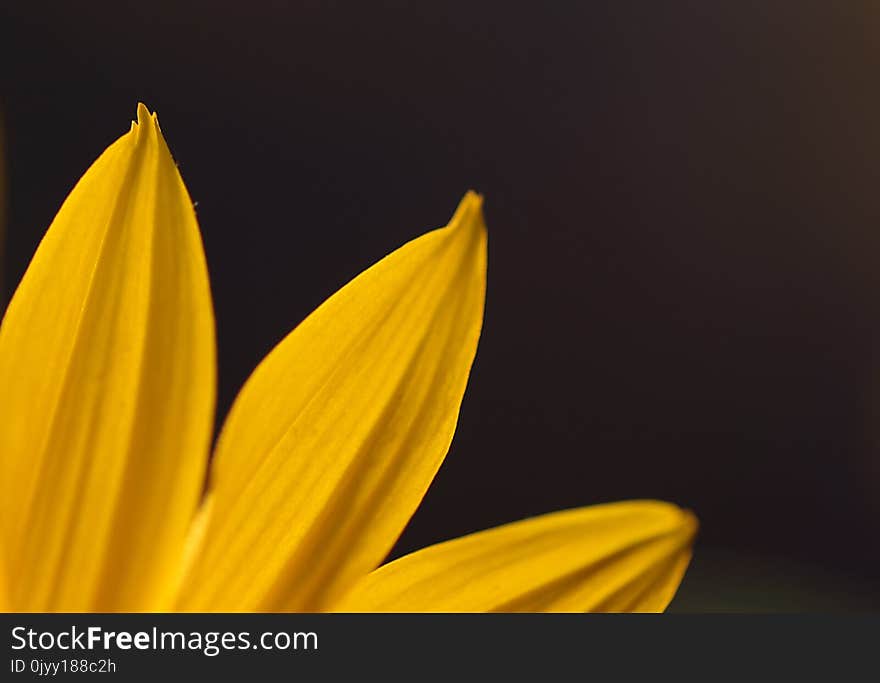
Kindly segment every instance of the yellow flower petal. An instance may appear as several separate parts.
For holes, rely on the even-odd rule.
[[[141,104],[136,125],[102,154],[73,189],[46,234],[8,308],[0,330],[0,404],[0,463],[4,549],[12,607],[17,610],[138,610],[159,607],[178,570],[186,535],[200,497],[212,428],[215,390],[215,354],[213,313],[201,239],[190,199],[155,121]]]
[[[7,188],[4,127],[3,115],[0,111],[0,309],[1,311],[5,303],[4,264],[5,231],[6,215],[6,196]]]
[[[213,509],[201,551],[180,594],[179,608],[190,610],[315,610],[381,562],[418,505],[449,448],[480,332],[485,294],[486,240],[479,196],[468,193],[449,225],[408,243],[360,275],[323,304],[272,351],[251,376],[234,405],[220,437],[211,478]]]
[[[385,565],[368,576],[332,608],[337,611],[460,612],[504,611],[662,611],[673,597],[690,558],[690,548],[697,525],[693,515],[670,504],[654,501],[629,501],[558,512],[488,530],[426,548]]]

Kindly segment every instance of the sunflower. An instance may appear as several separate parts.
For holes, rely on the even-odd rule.
[[[426,492],[450,445],[482,325],[486,278],[486,234],[479,195],[468,192],[448,225],[403,245],[340,289],[281,341],[258,366],[239,393],[211,452],[216,378],[214,320],[207,268],[194,208],[153,114],[139,104],[138,121],[94,162],[68,196],[36,252],[6,311],[0,330],[0,501],[1,509],[0,606],[9,611],[651,611],[665,609],[685,572],[697,523],[690,513],[666,502],[630,501],[557,512],[441,543],[380,566]]]

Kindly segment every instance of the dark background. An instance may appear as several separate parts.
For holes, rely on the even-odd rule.
[[[873,2],[667,1],[404,3],[99,1],[67,3],[0,1],[0,90],[7,138],[8,208],[5,285],[12,290],[66,193],[96,156],[129,125],[139,99],[155,110],[193,198],[205,237],[218,320],[221,416],[251,369],[282,336],[341,284],[400,244],[446,222],[466,188],[484,192],[490,235],[489,293],[483,336],[452,451],[394,554],[477,529],[555,509],[623,498],[658,497],[695,509],[703,522],[695,559],[673,608],[681,610],[880,610],[880,366],[877,359],[880,239],[880,6]]]

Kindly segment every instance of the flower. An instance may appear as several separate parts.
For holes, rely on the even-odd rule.
[[[213,311],[206,264],[193,206],[154,116],[139,104],[137,122],[96,160],[69,195],[43,239],[6,312],[0,330],[0,453],[3,553],[0,564],[0,607],[15,611],[301,611],[663,610],[685,571],[696,526],[693,515],[665,502],[633,501],[552,513],[430,547],[379,567],[428,488],[449,447],[481,329],[486,281],[486,234],[479,195],[467,193],[448,226],[412,240],[348,283],[291,332],[258,366],[235,401],[209,461],[216,383]]]

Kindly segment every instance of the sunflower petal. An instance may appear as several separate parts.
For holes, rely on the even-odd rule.
[[[6,209],[6,194],[7,188],[5,142],[5,129],[2,111],[0,111],[0,310],[2,310],[5,304],[4,273],[4,260]]]
[[[427,234],[398,249],[337,292],[282,341],[257,368],[235,402],[220,437],[211,478],[213,509],[201,552],[182,591],[178,607],[189,610],[315,610],[381,562],[418,505],[449,448],[480,332],[485,294],[486,240],[479,196],[467,194],[448,227]]]
[[[73,189],[46,234],[10,304],[0,329],[0,415],[0,464],[5,559],[12,604],[15,610],[139,610],[163,608],[163,595],[176,576],[187,533],[201,494],[212,427],[216,378],[213,313],[204,254],[192,204],[155,120],[141,104],[136,125],[102,154]]]
[[[336,611],[452,612],[621,611],[662,611],[671,600],[686,569],[697,524],[693,515],[672,505],[656,501],[627,501],[554,513],[484,531],[423,549],[379,568],[357,584],[353,590],[331,607]]]

